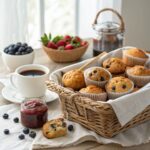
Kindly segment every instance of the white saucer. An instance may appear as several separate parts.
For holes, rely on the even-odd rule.
[[[18,104],[22,103],[22,102],[24,99],[25,98],[12,87],[10,86],[11,87],[5,86],[2,90],[2,96],[7,100],[14,103],[18,103]],[[46,89],[45,98],[45,99],[47,103],[57,100],[59,98],[58,94],[55,93],[51,91],[47,90]]]

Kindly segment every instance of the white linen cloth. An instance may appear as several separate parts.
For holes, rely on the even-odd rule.
[[[146,107],[150,105],[150,84],[147,85],[138,91],[134,93],[123,96],[114,100],[111,100],[107,101],[113,108],[120,123],[123,126],[127,123],[134,117],[143,111]],[[78,68],[90,60],[85,60],[85,61],[60,69],[56,71],[51,74],[50,79],[55,81],[56,82],[61,84],[61,80],[60,80],[62,72],[66,72],[73,69]],[[97,66],[101,66],[101,63],[106,59],[112,57],[116,57],[121,58],[123,50],[125,50],[133,47],[123,47],[125,48],[120,48],[116,50],[111,52],[104,56],[96,62],[93,63],[89,66],[87,67]]]

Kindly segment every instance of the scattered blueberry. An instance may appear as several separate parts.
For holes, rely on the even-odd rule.
[[[10,133],[8,129],[5,129],[4,132],[4,134],[8,135]]]
[[[32,131],[29,133],[29,135],[31,138],[35,138],[36,136],[36,132]]]
[[[16,123],[20,122],[19,121],[19,118],[17,117],[12,120]]]
[[[21,134],[17,137],[21,140],[25,139],[25,136],[22,134]]]
[[[69,125],[68,128],[69,131],[73,131],[74,129],[73,125]]]
[[[10,118],[9,117],[9,116],[6,112],[4,115],[3,113],[3,118],[6,119]]]
[[[29,128],[24,128],[23,131],[24,134],[29,134]]]

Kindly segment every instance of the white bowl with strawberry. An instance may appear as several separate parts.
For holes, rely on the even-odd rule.
[[[75,61],[81,58],[87,49],[89,44],[88,43],[88,42],[81,39],[80,37],[76,36],[73,37],[68,35],[62,36],[56,36],[53,38],[52,39],[51,34],[47,35],[48,34],[44,34],[41,38],[41,40],[43,47],[44,50],[47,54],[49,58],[56,62],[70,62]]]

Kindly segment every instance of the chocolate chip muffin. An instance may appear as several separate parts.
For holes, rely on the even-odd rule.
[[[89,85],[85,88],[82,88],[79,92],[83,95],[97,101],[106,101],[107,97],[107,94],[104,89],[101,88],[97,86],[93,85]]]
[[[126,94],[131,93],[134,87],[134,86],[133,82],[129,79],[124,77],[115,77],[113,78],[108,82],[106,86],[106,90],[108,93],[109,98],[116,98]]]
[[[130,48],[132,49],[124,50],[123,53],[123,59],[124,63],[128,66],[132,66],[130,67],[137,65],[144,65],[147,60],[148,60],[148,56],[145,51],[142,50],[137,48]]]
[[[73,70],[69,71],[63,75],[62,80],[63,85],[66,87],[71,88],[75,90],[78,90],[84,87],[85,87],[85,82],[83,72],[79,70]]]
[[[150,69],[148,69],[143,66],[140,66],[139,65],[129,68],[127,68],[126,73],[128,77],[128,78],[132,80],[136,86],[141,87],[145,85],[150,82]]]
[[[111,77],[111,76],[110,72],[105,69],[101,67],[93,67],[86,69],[84,72],[84,74],[86,85],[95,85],[100,87],[104,87],[104,86]]]
[[[120,74],[125,72],[126,66],[120,58],[110,58],[106,59],[103,63],[103,67],[107,69],[107,71],[108,69],[110,73],[111,72],[113,74]]]

